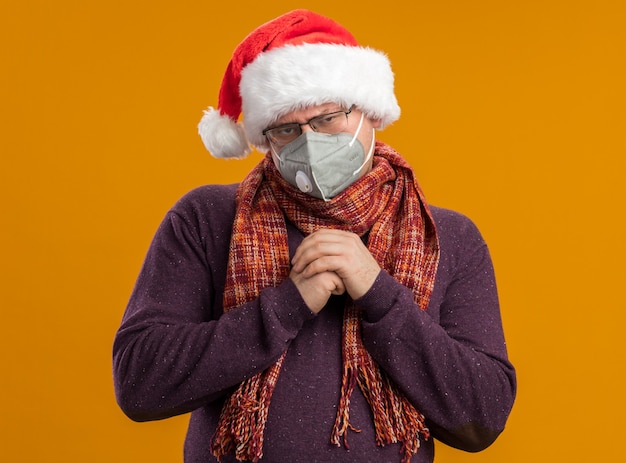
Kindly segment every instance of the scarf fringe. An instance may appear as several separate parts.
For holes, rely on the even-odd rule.
[[[270,400],[280,372],[286,353],[283,353],[276,363],[263,372],[256,375],[242,382],[225,403],[220,416],[217,429],[212,440],[212,452],[219,462],[224,455],[235,453],[237,461],[248,461],[257,462],[263,457],[263,436],[268,413]]]
[[[382,371],[362,345],[360,333],[360,318],[357,307],[346,307],[347,312],[344,321],[346,341],[344,343],[344,370],[339,407],[331,435],[331,443],[339,446],[342,437],[346,449],[349,449],[347,429],[357,432],[361,432],[350,424],[349,414],[350,398],[357,384],[372,410],[375,429],[376,444],[380,446],[397,443],[401,443],[402,463],[408,463],[420,447],[420,435],[425,440],[429,440],[430,434],[425,424],[425,417],[420,413],[414,407]]]

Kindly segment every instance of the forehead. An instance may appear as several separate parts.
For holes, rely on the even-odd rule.
[[[339,103],[326,103],[325,104],[317,105],[292,111],[284,115],[277,119],[275,125],[296,122],[305,122],[319,115],[342,110],[343,108]]]

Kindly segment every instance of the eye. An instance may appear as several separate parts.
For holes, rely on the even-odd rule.
[[[300,126],[297,124],[286,124],[271,129],[266,132],[266,134],[269,138],[271,142],[279,146],[284,145],[296,139],[302,132]]]
[[[297,132],[297,128],[299,128],[299,126],[291,125],[286,125],[288,126],[283,126],[272,129],[272,133],[277,137],[287,137],[291,136],[295,133]]]
[[[315,124],[318,126],[331,126],[337,123],[344,114],[343,112],[336,112],[332,113],[320,116],[320,117],[315,119]]]

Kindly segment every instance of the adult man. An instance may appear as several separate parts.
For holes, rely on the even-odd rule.
[[[192,411],[185,447],[185,462],[236,461],[428,462],[434,460],[433,438],[472,452],[490,445],[504,427],[515,396],[515,371],[507,359],[491,262],[485,243],[471,221],[457,213],[428,206],[409,166],[392,148],[375,140],[375,132],[399,118],[390,66],[383,53],[359,46],[349,32],[332,20],[304,10],[295,10],[257,28],[236,48],[223,80],[218,110],[208,109],[198,128],[208,149],[216,157],[240,157],[248,153],[250,143],[268,154],[238,186],[211,185],[193,190],[176,204],[157,231],[113,346],[116,388],[120,406],[134,420],[152,420]]]

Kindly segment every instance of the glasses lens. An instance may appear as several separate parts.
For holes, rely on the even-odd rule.
[[[310,120],[306,123],[302,125],[308,124],[314,131],[329,134],[337,134],[346,130],[348,123],[348,115],[352,110],[346,111],[338,111],[318,116]],[[277,146],[283,146],[290,143],[298,138],[302,134],[302,130],[301,124],[295,123],[283,125],[264,131],[270,142]]]
[[[272,143],[276,145],[281,146],[289,143],[297,138],[302,133],[301,128],[298,124],[289,124],[281,126],[268,130],[266,133]]]
[[[343,110],[323,115],[317,117],[310,121],[310,124],[313,129],[318,132],[332,134],[336,134],[345,130],[347,126],[347,115]]]

